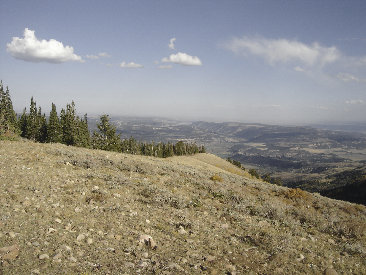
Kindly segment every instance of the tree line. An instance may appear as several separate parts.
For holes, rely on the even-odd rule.
[[[122,139],[120,135],[116,133],[116,127],[111,123],[108,115],[101,115],[100,121],[97,125],[98,130],[90,134],[88,126],[87,114],[80,118],[76,113],[75,103],[67,104],[65,108],[60,110],[60,115],[58,115],[56,105],[52,103],[51,110],[48,119],[42,111],[41,107],[37,107],[36,102],[32,96],[29,109],[25,108],[19,117],[14,111],[8,87],[5,90],[1,81],[0,88],[0,137],[21,135],[20,136],[37,142],[46,143],[62,143],[67,145],[111,151],[165,158],[177,155],[190,155],[206,152],[205,147],[192,143],[187,143],[180,141],[174,144],[170,143],[140,142],[131,137],[127,139]]]

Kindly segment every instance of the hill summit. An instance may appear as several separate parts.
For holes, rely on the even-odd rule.
[[[0,186],[2,193],[0,200],[0,274],[341,274],[363,274],[366,269],[366,206],[330,199],[303,191],[269,184],[255,179],[230,163],[213,155],[201,154],[163,159],[66,146],[61,144],[41,144],[24,140],[20,141],[0,141]]]

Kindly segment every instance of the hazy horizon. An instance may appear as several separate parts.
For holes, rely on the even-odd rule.
[[[13,1],[5,0],[0,2],[0,79],[9,87],[15,109],[19,112],[29,105],[32,95],[44,112],[49,112],[52,101],[60,109],[73,100],[79,113],[94,115],[105,113],[115,116],[158,117],[193,121],[240,122],[295,125],[333,123],[366,122],[366,1],[145,1]]]

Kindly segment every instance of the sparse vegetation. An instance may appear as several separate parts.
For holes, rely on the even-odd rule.
[[[260,178],[259,174],[258,173],[255,169],[249,169],[249,174],[254,177],[258,179]]]
[[[258,274],[322,274],[330,266],[340,274],[362,274],[365,269],[365,254],[366,210],[364,206],[329,199],[297,189],[291,189],[269,184],[243,176],[229,171],[230,163],[210,154],[165,159],[72,147],[61,144],[42,144],[24,140],[19,141],[0,141],[0,187],[4,194],[0,198],[0,256],[2,263],[0,270],[5,274],[27,274],[37,269],[42,274],[71,273],[107,274],[135,273],[138,268],[144,274],[176,273],[199,274],[204,269],[209,273],[223,274],[234,271],[238,274],[245,274],[252,271]],[[213,175],[219,175],[222,181],[209,180]],[[140,242],[141,236],[148,236],[148,242]],[[151,239],[156,243],[157,249],[151,249]]]
[[[217,174],[216,174],[212,176],[211,175],[210,180],[217,182],[222,182],[223,180],[221,176]]]

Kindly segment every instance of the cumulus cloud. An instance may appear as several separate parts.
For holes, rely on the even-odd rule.
[[[94,60],[98,59],[102,57],[110,57],[112,56],[105,52],[101,52],[103,53],[99,53],[98,55],[86,55],[86,58]]]
[[[34,30],[29,30],[27,27],[24,31],[24,38],[13,37],[11,42],[7,44],[7,50],[14,58],[30,62],[40,62],[57,63],[61,63],[69,61],[78,61],[83,62],[82,58],[74,53],[73,47],[69,46],[64,46],[63,43],[53,39],[47,40],[38,40],[36,36]]]
[[[176,40],[176,38],[171,38],[170,41],[169,45],[168,45],[170,49],[175,50],[175,44],[174,44]]]
[[[339,59],[341,55],[336,47],[324,47],[315,42],[309,45],[294,40],[280,39],[269,39],[254,37],[256,38],[246,37],[235,38],[226,43],[225,47],[237,54],[244,55],[248,55],[250,54],[259,56],[265,59],[271,64],[279,63],[298,62],[309,66],[318,65],[324,65],[328,63],[331,63]]]
[[[352,99],[354,100],[349,100],[345,101],[346,104],[351,105],[362,105],[366,102],[364,100],[360,99]]]
[[[125,68],[143,68],[143,65],[132,62],[126,63],[127,62],[122,62],[120,65],[120,67]]]
[[[168,57],[164,57],[162,60],[162,62],[167,63],[167,62],[184,65],[187,66],[201,66],[202,64],[201,60],[196,56],[191,56],[185,53],[179,52],[176,54],[172,54]]]

